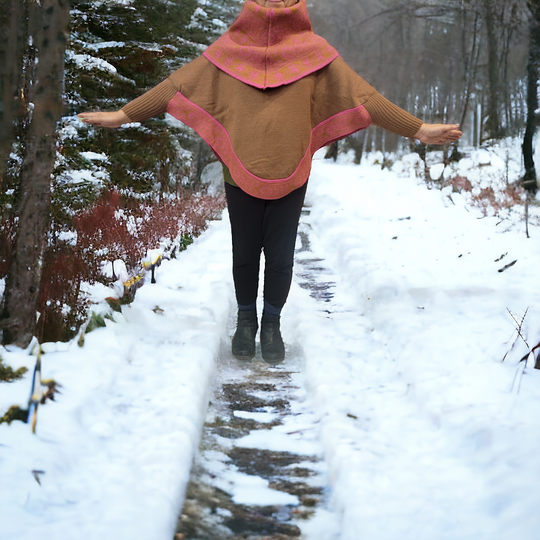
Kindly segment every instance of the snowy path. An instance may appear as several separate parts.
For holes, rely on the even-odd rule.
[[[312,404],[328,469],[327,477],[332,496],[330,505],[341,519],[339,540],[537,540],[540,527],[539,459],[540,373],[528,366],[519,386],[513,382],[526,347],[516,336],[508,309],[520,316],[529,308],[522,331],[532,346],[540,340],[540,295],[537,282],[540,255],[537,244],[540,231],[534,226],[527,241],[518,220],[501,224],[467,209],[459,195],[427,189],[416,181],[367,164],[360,167],[316,162],[308,191],[309,212],[302,218],[295,282],[283,316],[283,332],[289,355],[281,370],[302,373],[293,384],[307,390],[307,403]],[[72,344],[47,344],[43,362],[43,378],[53,377],[64,386],[57,401],[40,409],[37,436],[23,423],[0,424],[0,538],[9,540],[64,539],[171,540],[205,416],[216,359],[229,343],[234,305],[230,272],[230,238],[226,219],[214,223],[188,250],[159,269],[157,286],[144,285],[134,302],[104,328],[88,333],[84,349]],[[0,415],[12,404],[25,404],[29,388],[27,379],[0,388]],[[7,364],[33,368],[34,358],[21,351],[1,351]],[[515,259],[518,263],[502,273],[497,270]]]
[[[326,496],[326,470],[318,437],[318,423],[303,387],[299,351],[290,351],[286,365],[274,368],[268,366],[260,359],[260,351],[252,363],[240,363],[231,357],[229,340],[223,345],[217,371],[213,379],[211,398],[199,453],[193,466],[185,503],[178,524],[177,533],[187,540],[261,540],[275,537],[284,540],[300,537],[311,540],[338,540],[339,517],[328,511]],[[231,333],[235,322],[231,317]]]
[[[323,449],[319,441],[319,420],[313,412],[313,404],[306,394],[303,370],[305,363],[302,348],[288,345],[286,362],[274,368],[262,362],[259,343],[256,356],[252,362],[237,362],[230,353],[230,339],[224,340],[213,381],[211,397],[199,452],[194,463],[183,509],[176,530],[184,540],[266,540],[275,537],[283,540],[300,537],[306,540],[338,540],[340,536],[340,516],[329,510],[328,482]],[[310,250],[309,233],[302,228],[296,256],[301,271],[297,272],[299,286],[324,304],[332,297],[332,283],[324,281],[324,269]],[[231,315],[228,334],[234,333],[235,314]]]

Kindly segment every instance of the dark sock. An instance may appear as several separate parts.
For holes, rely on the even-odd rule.
[[[282,310],[282,308],[278,308],[273,306],[270,304],[265,300],[264,302],[264,306],[263,313],[264,314],[271,316],[280,316],[280,314]]]
[[[238,305],[238,310],[241,311],[256,311],[256,302],[251,303],[253,304],[245,305]]]

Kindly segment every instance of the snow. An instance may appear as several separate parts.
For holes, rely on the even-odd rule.
[[[101,185],[107,180],[109,176],[107,171],[104,169],[96,169],[92,170],[82,169],[77,170],[73,169],[68,171],[60,177],[71,184],[79,184],[88,182],[92,184]]]
[[[84,158],[92,161],[93,160],[108,162],[109,160],[108,156],[106,154],[102,153],[98,153],[91,151],[84,151],[79,154]]]
[[[77,242],[77,232],[75,231],[61,231],[57,236],[58,241],[66,243],[66,244],[75,246]]]
[[[269,482],[261,478],[246,474],[238,471],[234,471],[224,465],[222,469],[214,468],[213,472],[217,477],[215,483],[218,487],[228,492],[232,493],[232,499],[237,504],[242,504],[263,506],[268,505],[299,505],[298,497],[272,489],[268,487]]]
[[[94,4],[96,7],[100,7],[100,6],[105,4],[105,5],[109,4],[114,5],[114,4],[124,6],[129,6],[135,1],[133,0],[94,0]]]
[[[245,448],[264,448],[276,452],[286,452],[294,454],[306,455],[317,455],[320,450],[320,443],[311,435],[315,430],[316,419],[313,415],[306,411],[304,403],[291,402],[291,415],[286,417],[281,425],[275,426],[267,430],[257,430],[251,431],[248,435],[235,440],[235,446]],[[312,436],[305,436],[307,432]]]
[[[87,54],[77,54],[72,52],[68,50],[66,54],[67,59],[75,62],[78,67],[90,70],[95,68],[103,71],[107,71],[113,74],[117,75],[117,71],[115,67],[111,64],[103,59],[91,56]]]
[[[199,7],[197,7],[194,12],[192,16],[192,19],[196,17],[200,17],[207,18],[208,16],[206,12],[201,8]]]
[[[529,350],[515,328],[524,316],[521,334],[531,348],[540,341],[540,293],[537,283],[539,225],[529,224],[530,240],[525,236],[522,206],[495,217],[471,206],[469,193],[427,188],[417,177],[418,160],[410,154],[383,171],[372,154],[359,166],[315,160],[306,202],[310,211],[301,225],[310,233],[311,253],[298,253],[298,259],[320,257],[324,281],[336,282],[330,302],[315,301],[296,279],[281,321],[288,352],[302,350],[304,384],[314,408],[312,422],[293,413],[285,424],[235,440],[235,444],[310,454],[316,441],[324,447],[334,508],[341,517],[341,525],[322,509],[303,531],[308,539],[375,540],[485,540],[537,539],[540,525],[539,463],[540,372],[519,361]],[[206,411],[208,389],[221,342],[229,340],[227,324],[234,305],[230,264],[230,237],[226,213],[186,251],[157,269],[157,285],[148,283],[138,291],[135,301],[85,337],[85,344],[44,344],[43,379],[52,378],[63,385],[56,401],[39,407],[36,435],[22,422],[0,425],[0,537],[21,540],[44,536],[52,540],[112,538],[170,540],[181,504]],[[475,186],[513,175],[512,145],[475,152],[452,168],[468,177]],[[25,365],[30,371],[24,380],[1,386],[0,416],[13,404],[26,405],[35,356],[15,348],[2,351],[3,360],[14,368]],[[241,501],[251,501],[254,479],[227,467],[224,456],[219,481]],[[279,499],[278,504],[295,504],[289,496],[261,485],[267,500]],[[274,411],[251,413],[271,423]]]
[[[82,42],[86,47],[95,51],[98,51],[102,49],[119,48],[127,46],[125,42],[113,41],[104,41],[97,43],[92,43]]]
[[[321,431],[334,479],[336,505],[343,510],[342,539],[365,538],[437,539],[474,538],[536,538],[539,521],[536,497],[532,497],[540,470],[532,455],[540,440],[536,427],[540,406],[540,372],[528,367],[517,392],[518,361],[527,349],[519,340],[505,363],[500,362],[511,347],[515,324],[506,309],[522,316],[529,307],[523,332],[531,347],[540,341],[540,294],[534,283],[539,256],[532,240],[525,237],[518,222],[511,230],[462,205],[448,205],[443,192],[423,190],[413,178],[398,178],[391,172],[369,167],[335,166],[318,162],[309,189],[314,253],[325,257],[334,274],[324,279],[336,281],[336,294],[328,315],[319,313],[305,298],[292,315],[297,324],[296,334],[306,353],[306,377],[323,424]],[[494,261],[503,254],[519,263],[504,273],[497,272],[506,263]]]
[[[212,18],[212,23],[217,26],[223,29],[227,28],[227,24],[222,21],[219,19],[214,18],[213,20]]]
[[[116,277],[118,283],[117,284],[120,288],[121,291],[123,291],[123,283],[128,281],[130,277],[125,263],[122,259],[118,259],[114,261],[103,261],[101,265],[101,271],[102,275],[106,277],[111,279]]]

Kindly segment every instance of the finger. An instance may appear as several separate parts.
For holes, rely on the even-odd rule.
[[[98,118],[96,118],[92,116],[83,116],[79,119],[84,123],[89,125],[93,125],[98,127],[102,127],[103,125],[102,121]]]
[[[85,113],[81,113],[77,115],[81,121],[92,124],[97,125],[101,123],[102,115],[103,114],[99,112],[97,113],[87,112]]]
[[[92,115],[87,113],[82,113],[77,115],[80,120],[84,123],[92,123]]]
[[[443,134],[443,136],[449,139],[455,140],[461,137],[462,133],[463,132],[452,130],[454,131],[450,131]]]

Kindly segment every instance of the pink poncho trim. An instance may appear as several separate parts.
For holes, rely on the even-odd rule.
[[[358,130],[367,128],[371,123],[371,117],[363,105],[339,113],[325,120],[312,129],[310,144],[294,172],[287,178],[270,180],[261,178],[253,174],[246,169],[234,151],[232,142],[226,130],[219,122],[203,109],[186,98],[180,92],[169,103],[167,112],[196,131],[210,146],[220,161],[228,167],[232,177],[240,188],[247,193],[255,197],[268,200],[281,198],[304,184],[307,180],[311,170],[312,158],[317,150]]]
[[[226,33],[210,46],[203,55],[218,68],[240,81],[260,89],[272,88],[294,82],[324,67],[338,57],[338,52],[322,38],[314,34],[307,11],[305,0],[300,0],[297,4],[289,8],[263,8],[253,1],[244,2],[242,11]]]

